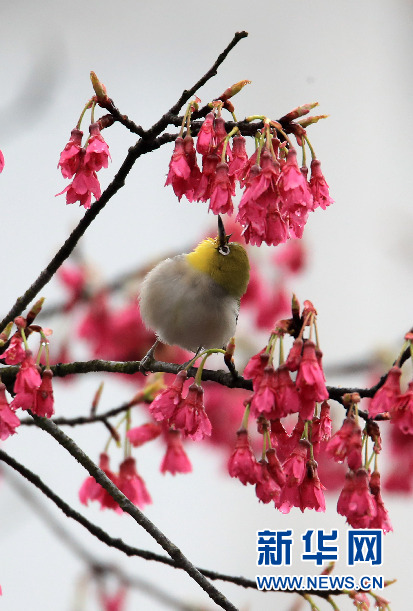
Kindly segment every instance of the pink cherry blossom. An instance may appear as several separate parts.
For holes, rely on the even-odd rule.
[[[248,156],[245,149],[246,143],[245,138],[240,135],[236,135],[233,139],[232,160],[229,164],[229,175],[235,177],[238,181],[248,159]]]
[[[81,152],[81,144],[83,133],[80,129],[72,129],[71,136],[69,141],[66,145],[60,156],[58,167],[60,166],[61,171],[64,178],[72,178],[81,167],[83,156]]]
[[[324,494],[325,487],[321,484],[317,470],[317,464],[313,461],[309,461],[304,479],[300,486],[299,493],[300,491],[300,508],[303,513],[305,509],[314,509],[318,512],[326,510]]]
[[[290,295],[282,284],[280,284],[272,291],[267,289],[262,291],[261,297],[257,302],[255,308],[256,311],[255,322],[259,329],[272,329],[276,321],[285,316],[291,311],[291,300]]]
[[[175,146],[169,166],[169,170],[165,185],[172,185],[175,194],[180,200],[183,195],[191,202],[195,199],[195,194],[198,188],[201,178],[201,173],[197,163],[196,154],[193,140],[190,134],[187,134],[184,139],[178,137],[175,142]]]
[[[324,375],[317,359],[314,342],[307,340],[304,344],[302,357],[298,369],[296,383],[301,399],[308,401],[325,401],[329,396],[325,383]]]
[[[248,177],[245,182],[246,188],[239,204],[236,220],[244,229],[243,236],[246,242],[259,246],[265,240],[266,232],[266,210],[263,204],[250,196],[254,185],[254,181],[258,180],[261,173],[261,169],[258,165],[254,164],[248,173]]]
[[[215,134],[214,129],[214,114],[211,112],[206,115],[206,116],[204,121],[201,126],[200,130],[197,137],[197,143],[196,150],[203,156],[207,155],[210,151],[214,144],[214,138]]]
[[[368,409],[370,417],[373,418],[381,413],[391,411],[393,410],[398,396],[401,394],[400,389],[400,383],[401,369],[397,366],[393,366],[389,371],[386,380],[381,388],[376,393],[371,401]]]
[[[307,253],[302,241],[298,239],[293,239],[282,245],[275,251],[273,259],[278,266],[288,274],[296,274],[303,271],[307,262]]]
[[[259,472],[259,468],[250,444],[247,431],[242,429],[237,432],[237,439],[235,448],[230,457],[228,463],[228,471],[230,476],[239,479],[244,486],[248,483],[253,484],[257,483],[257,477]]]
[[[268,471],[272,477],[281,488],[285,485],[286,481],[286,476],[281,463],[274,448],[269,448],[266,453],[266,457],[268,464]]]
[[[83,483],[79,491],[79,498],[82,504],[88,505],[88,501],[99,501],[102,510],[106,508],[114,510],[118,513],[122,513],[122,510],[119,505],[105,489],[90,475]],[[116,486],[119,487],[119,478],[117,474],[110,469],[109,461],[109,457],[107,453],[101,453],[99,463],[99,467]]]
[[[277,504],[279,501],[281,492],[281,488],[277,482],[273,477],[272,473],[270,472],[268,463],[261,459],[257,464],[258,466],[256,484],[255,489],[256,495],[260,501],[266,504],[273,501]]]
[[[3,441],[7,439],[10,435],[16,434],[16,429],[20,424],[20,420],[15,414],[13,409],[9,405],[6,396],[5,392],[6,388],[4,384],[0,382],[0,439]]]
[[[276,380],[274,367],[270,366],[265,367],[263,376],[260,383],[251,400],[251,413],[255,418],[261,415],[265,415],[268,419],[273,412],[276,406],[276,389],[275,384]],[[284,414],[280,414],[278,417],[284,416]]]
[[[149,409],[153,417],[158,421],[167,420],[171,418],[182,398],[183,386],[187,376],[186,371],[180,371],[175,378],[172,384],[159,394],[158,394],[150,405]]]
[[[319,206],[323,209],[325,209],[335,201],[329,196],[329,188],[321,170],[321,165],[319,159],[313,159],[311,163],[311,177],[309,183],[310,190],[313,197],[314,203],[313,209]]]
[[[218,155],[221,159],[225,140],[227,136],[227,133],[225,129],[225,120],[220,116],[216,116],[214,122],[214,146]],[[225,158],[228,162],[232,161],[232,153],[229,142],[227,142],[225,153]]]
[[[132,503],[143,509],[148,504],[153,503],[149,493],[146,488],[145,482],[136,470],[136,460],[132,457],[127,457],[120,465],[118,480],[118,487]]]
[[[394,530],[393,529],[388,513],[384,505],[381,495],[380,473],[378,471],[374,471],[370,477],[369,487],[375,501],[377,514],[373,517],[369,525],[369,528],[377,528],[382,530],[386,533]]]
[[[391,421],[394,424],[405,434],[413,434],[413,381],[411,381],[408,386],[408,390],[404,393],[397,396],[395,401],[390,409]]]
[[[182,445],[181,433],[176,430],[170,429],[167,434],[167,448],[159,470],[163,473],[170,472],[173,476],[177,473],[187,473],[192,471],[192,465]]]
[[[330,416],[330,407],[327,401],[324,401],[321,406],[320,417],[313,419],[311,440],[313,444],[318,443],[322,441],[328,441],[331,437],[332,424],[332,420]]]
[[[294,148],[290,148],[287,154],[286,162],[281,169],[281,174],[278,182],[278,186],[283,205],[283,209],[290,214],[294,214],[297,208],[304,208],[307,210],[311,210],[313,206],[313,197],[311,193],[306,179],[300,170],[297,163],[297,153]]]
[[[26,353],[24,348],[22,344],[23,340],[20,332],[17,332],[11,339],[8,347],[0,357],[5,360],[6,364],[11,365],[16,365],[21,363],[25,357]]]
[[[284,464],[283,468],[286,478],[286,486],[296,486],[301,484],[305,476],[307,462],[310,445],[307,440],[303,439],[298,444]]]
[[[99,182],[96,173],[82,167],[76,174],[71,184],[67,186],[64,190],[56,195],[60,195],[66,192],[66,204],[71,204],[77,202],[86,209],[91,208],[91,201],[92,193],[97,201],[101,195],[101,191]]]
[[[132,428],[127,431],[126,435],[129,440],[134,447],[138,447],[156,438],[160,435],[162,431],[161,426],[155,423],[149,422],[137,427]]]
[[[304,429],[305,422],[299,416],[294,429],[289,436],[283,425],[279,419],[271,420],[271,429],[270,433],[272,446],[276,449],[277,455],[281,462],[284,463],[296,447],[300,440]]]
[[[26,356],[22,362],[16,377],[14,388],[15,396],[11,404],[12,409],[16,409],[20,407],[23,409],[33,409],[36,401],[36,392],[41,384],[41,376],[30,352],[26,352]]]
[[[280,175],[280,167],[278,161],[274,160],[269,151],[265,150],[261,152],[260,167],[256,165],[252,166],[246,181],[246,188],[240,202],[237,220],[244,228],[244,237],[247,243],[259,245],[264,241],[270,245],[276,245],[287,240],[288,236],[288,226],[285,219],[279,190],[277,185]]]
[[[43,371],[41,383],[35,394],[35,402],[32,408],[33,413],[41,417],[50,418],[54,413],[54,401],[52,383],[53,372],[47,368]]]
[[[287,367],[290,371],[297,371],[301,361],[304,341],[300,338],[297,338],[293,343],[288,355],[285,363]]]
[[[127,591],[124,585],[121,585],[118,589],[114,594],[108,594],[107,592],[101,591],[99,595],[102,611],[125,611],[126,595]]]
[[[377,508],[373,497],[369,489],[369,480],[367,471],[360,468],[357,472],[349,471],[346,476],[346,481],[343,489],[338,499],[337,508],[338,513],[346,517],[347,523],[354,528],[368,528],[371,522],[377,515]]]
[[[108,146],[101,134],[99,124],[96,122],[89,126],[90,136],[86,146],[86,150],[83,162],[85,169],[94,172],[98,172],[100,169],[108,167],[108,163],[110,156]]]
[[[175,141],[175,147],[169,165],[169,170],[165,184],[165,186],[172,185],[173,189],[179,200],[185,192],[188,179],[189,179],[191,172],[185,152],[184,141],[182,137],[177,137]]]
[[[270,419],[281,418],[285,416],[299,411],[301,406],[301,402],[295,385],[291,378],[287,368],[284,363],[275,370],[274,379],[275,399],[275,408],[270,415]]]
[[[210,198],[215,178],[217,165],[220,163],[220,157],[213,148],[209,153],[202,158],[202,169],[201,176],[193,196],[193,200],[206,202]]]
[[[235,183],[228,174],[229,169],[227,163],[217,163],[216,170],[211,187],[210,201],[209,208],[214,214],[225,214],[232,215],[233,211],[233,207],[232,198],[235,194]]]
[[[342,426],[331,438],[328,442],[326,448],[326,453],[338,462],[342,462],[346,458],[349,468],[355,471],[361,467],[362,463],[362,436],[360,427],[353,418],[347,417],[344,421]]]
[[[198,441],[202,439],[206,436],[210,436],[212,429],[211,424],[204,408],[203,401],[204,392],[201,386],[195,383],[189,386],[187,396],[180,401],[176,409],[170,418],[168,422],[182,432],[183,436],[187,436],[191,439]]]
[[[262,379],[264,375],[265,368],[267,367],[269,360],[269,354],[266,350],[266,347],[257,354],[252,357],[248,362],[244,370],[243,374],[245,379],[252,379],[254,391],[259,388]]]

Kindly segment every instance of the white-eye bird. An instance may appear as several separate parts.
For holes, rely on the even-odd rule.
[[[218,215],[218,234],[216,238],[206,238],[192,252],[165,259],[155,266],[146,276],[141,287],[139,299],[141,316],[145,325],[156,333],[158,340],[146,356],[151,359],[159,341],[171,345],[177,345],[189,351],[196,352],[201,348],[223,348],[235,332],[241,297],[246,291],[249,279],[249,262],[247,254],[243,246],[235,242],[229,242],[230,235],[226,235],[222,219]]]

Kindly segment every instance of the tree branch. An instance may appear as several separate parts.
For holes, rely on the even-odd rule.
[[[16,301],[8,313],[0,323],[0,331],[4,329],[6,325],[22,312],[38,294],[43,287],[47,284],[62,264],[69,256],[92,222],[108,202],[124,184],[127,176],[134,164],[140,156],[156,149],[172,139],[169,135],[159,136],[169,123],[170,114],[176,114],[182,106],[193,94],[196,90],[216,74],[217,69],[234,46],[243,38],[247,36],[246,32],[236,33],[230,43],[217,59],[209,71],[190,89],[184,91],[175,105],[157,122],[149,129],[145,131],[138,131],[141,137],[135,145],[130,148],[124,161],[112,181],[102,194],[99,200],[92,205],[50,262],[28,289]]]
[[[235,606],[204,577],[200,572],[184,555],[178,547],[174,544],[128,499],[106,475],[83,451],[77,444],[53,423],[45,418],[40,418],[31,413],[37,425],[49,434],[77,460],[89,473],[110,495],[119,505],[123,511],[129,514],[144,530],[150,534],[175,562],[177,566],[183,569],[210,597],[218,606],[229,611],[237,611]]]
[[[64,364],[60,363],[51,367],[55,377],[64,377],[68,375],[96,372],[122,373],[131,375],[140,372],[140,361],[111,361],[97,359],[88,361],[81,361]],[[202,376],[202,381],[213,381],[229,388],[241,388],[249,391],[253,391],[252,380],[247,380],[239,375],[234,377],[232,373],[221,370],[215,370],[203,369]],[[375,385],[369,388],[351,387],[337,387],[327,386],[329,398],[342,403],[342,399],[345,394],[357,393],[362,397],[372,398],[387,379],[388,373],[385,373]],[[179,372],[181,365],[159,361],[152,361],[150,368],[150,372],[159,372],[175,374]],[[0,367],[0,377],[7,387],[11,388],[18,371],[18,366]],[[68,425],[82,424],[105,419],[102,417],[93,418],[85,418],[81,421],[71,422],[62,421],[59,423]],[[198,368],[190,367],[187,373],[189,378],[195,378]],[[125,405],[120,408],[116,408],[109,413],[109,417],[126,410]],[[403,354],[400,365],[404,363],[411,354],[408,348]],[[359,410],[359,416],[366,420],[370,418],[366,411]],[[388,420],[387,416],[379,415],[372,420]],[[25,420],[23,424],[29,424]]]
[[[68,517],[73,519],[85,528],[94,536],[107,545],[116,549],[131,557],[135,556],[148,560],[156,561],[174,568],[183,569],[175,560],[149,551],[136,548],[125,543],[119,538],[113,538],[105,531],[88,520],[78,512],[71,507],[56,494],[35,474],[4,451],[0,449],[0,460],[22,475],[24,478],[35,486],[53,502]],[[256,581],[237,576],[232,576],[207,569],[197,568],[200,573],[210,579],[223,581],[244,587],[244,588],[257,589]],[[83,559],[92,564],[92,557],[79,546],[73,543],[72,537],[69,542],[76,552],[82,551],[81,555]],[[332,595],[344,594],[344,592],[336,591],[312,591],[314,595],[321,597],[325,599]],[[306,592],[300,591],[290,590],[289,593],[296,593],[302,596]],[[95,464],[96,470],[99,470]],[[67,539],[67,535],[63,538]]]
[[[74,554],[80,558],[87,564],[92,575],[98,578],[106,574],[116,575],[119,581],[140,590],[176,610],[183,611],[196,611],[194,606],[182,602],[144,579],[128,576],[118,567],[111,563],[104,563],[94,556],[78,541],[74,537],[33,493],[29,487],[12,475],[11,469],[3,469],[2,473],[8,483],[24,500],[36,512],[38,516]],[[67,517],[72,517],[69,512],[73,512],[75,520],[81,523],[78,518],[83,519],[88,525],[88,530],[95,528],[100,531],[96,526],[86,520],[63,501],[41,482],[40,478],[27,469],[8,455],[0,452],[0,460],[22,475],[50,498],[50,493],[60,504],[56,503],[64,512]],[[116,543],[120,542],[127,547],[120,539],[113,539],[102,530],[112,547],[116,548]],[[164,559],[172,566],[176,565],[167,557],[159,556],[159,558]],[[136,549],[136,551],[145,553],[144,550]]]

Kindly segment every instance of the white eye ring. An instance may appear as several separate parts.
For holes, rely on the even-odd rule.
[[[225,246],[221,246],[218,248],[218,252],[224,256],[229,254],[230,253],[230,249],[228,245],[223,245]]]

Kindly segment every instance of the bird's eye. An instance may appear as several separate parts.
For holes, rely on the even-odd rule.
[[[218,248],[218,252],[223,255],[228,255],[230,253],[230,249],[228,245],[223,245],[225,246],[221,246]]]

